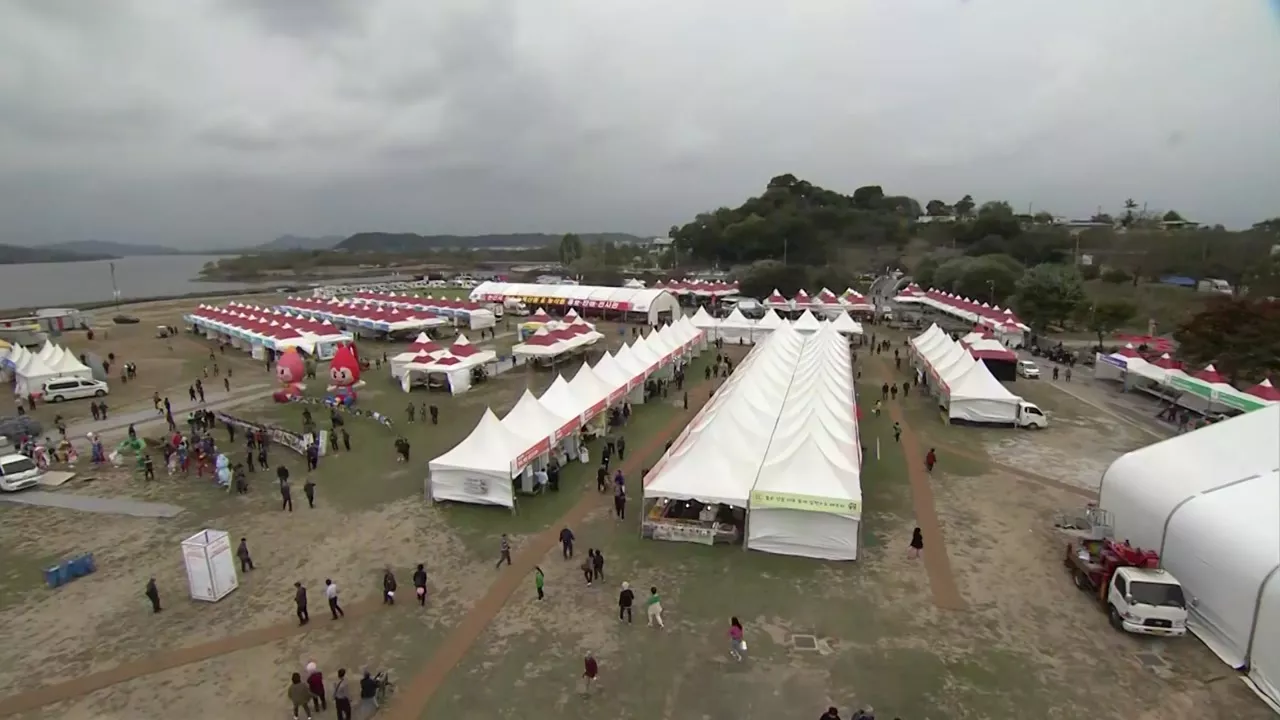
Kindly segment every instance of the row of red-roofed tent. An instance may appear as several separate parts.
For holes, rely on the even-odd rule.
[[[294,313],[235,302],[223,306],[201,304],[184,318],[185,322],[210,338],[250,351],[256,357],[264,356],[262,349],[281,351],[288,348],[295,348],[324,357],[329,357],[337,345],[353,341],[352,335],[343,331],[331,322],[313,320]]]
[[[875,305],[861,293],[848,287],[840,296],[825,287],[815,294],[811,294],[802,289],[798,291],[794,297],[787,299],[776,287],[762,303],[767,308],[786,311],[798,311],[810,309],[845,311],[874,312]]]
[[[570,381],[559,375],[539,398],[528,391],[502,420],[489,408],[470,434],[455,447],[429,462],[429,495],[433,500],[514,507],[516,491],[531,491],[534,472],[546,468],[553,453],[560,464],[576,460],[589,462],[579,436],[587,428],[597,434],[606,430],[607,410],[624,402],[643,403],[646,380],[673,377],[676,367],[706,348],[706,336],[685,317],[620,348],[616,353],[606,353],[592,366],[584,362]]]
[[[399,295],[393,292],[382,293],[368,292],[359,292],[353,297],[367,303],[388,307],[395,307],[423,312],[438,316],[452,319],[455,324],[464,324],[458,321],[464,321],[468,328],[474,330],[486,329],[496,325],[496,317],[493,312],[482,304],[477,302],[442,297],[436,298],[430,294],[423,296],[405,294]]]
[[[281,309],[340,324],[388,332],[422,330],[449,325],[449,321],[433,313],[422,310],[385,305],[359,300],[352,300],[297,298],[288,298],[280,305]]]
[[[653,289],[662,289],[678,296],[690,295],[713,298],[727,297],[739,294],[739,283],[713,280],[686,279],[682,280],[658,281],[653,284]]]
[[[1144,342],[1136,347],[1131,341],[1115,352],[1100,356],[1095,366],[1095,375],[1103,379],[1122,379],[1127,385],[1140,378],[1180,394],[1180,402],[1200,412],[1218,411],[1223,408],[1248,412],[1280,401],[1280,392],[1267,378],[1245,390],[1236,389],[1212,363],[1198,370],[1188,370],[1165,349],[1171,347],[1167,340],[1160,343],[1148,342],[1146,338],[1138,338]],[[1124,369],[1124,378],[1116,377],[1116,371],[1111,368]],[[1145,355],[1138,347],[1147,347]]]
[[[400,382],[402,390],[409,392],[414,386],[426,383],[432,374],[438,374],[444,380],[444,384],[453,395],[464,392],[471,387],[471,371],[476,367],[495,362],[497,358],[496,352],[473,345],[464,334],[459,334],[449,346],[438,343],[424,332],[419,334],[406,350],[389,358],[390,371],[392,378]]]
[[[955,318],[990,328],[999,340],[1008,347],[1018,348],[1025,344],[1026,334],[1030,329],[1011,309],[988,303],[975,301],[956,294],[933,289],[925,291],[913,283],[898,292],[894,299],[896,303],[917,305],[931,308]]]

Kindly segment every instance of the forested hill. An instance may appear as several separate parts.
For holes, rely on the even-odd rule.
[[[390,233],[368,232],[352,235],[336,245],[335,249],[356,252],[408,253],[426,250],[451,249],[536,248],[558,244],[563,236],[542,233],[491,234],[470,236],[450,235],[421,235],[410,233]],[[616,244],[641,243],[648,240],[633,235],[622,233],[579,234],[584,243],[609,242]]]
[[[9,264],[48,263],[76,262],[109,259],[116,259],[117,256],[101,253],[82,253],[9,245],[0,245],[0,265]]]

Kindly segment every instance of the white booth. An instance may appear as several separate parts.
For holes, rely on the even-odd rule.
[[[183,556],[192,599],[216,603],[238,587],[238,578],[235,567],[235,558],[228,533],[224,531],[205,529],[182,542]]]

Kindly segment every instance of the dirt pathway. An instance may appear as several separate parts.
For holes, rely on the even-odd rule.
[[[917,523],[924,537],[924,561],[934,602],[937,607],[949,610],[963,610],[966,606],[956,584],[937,513],[929,475],[924,466],[925,452],[907,421],[898,400],[893,400],[885,404],[889,415],[901,428],[900,446],[904,455]],[[885,357],[873,356],[872,374],[881,382],[897,382],[899,378],[893,372]],[[874,397],[864,400],[874,402]]]
[[[426,666],[413,678],[399,687],[395,702],[384,711],[387,720],[417,720],[448,675],[461,661],[518,588],[527,584],[536,564],[559,543],[558,536],[560,528],[577,526],[592,511],[606,502],[599,493],[587,492],[581,501],[553,524],[524,544],[514,556],[512,565],[501,569],[501,575],[482,599],[476,602],[443,642]],[[680,431],[709,398],[718,381],[712,380],[710,384],[705,381],[690,386],[690,407],[644,443],[638,452],[629,453],[629,459],[621,464],[622,471],[629,476],[638,476],[642,464]]]

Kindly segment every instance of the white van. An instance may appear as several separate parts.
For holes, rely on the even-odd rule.
[[[43,474],[32,459],[20,454],[7,454],[0,457],[0,491],[7,492],[13,492],[37,486]]]
[[[103,397],[109,393],[109,386],[104,382],[96,380],[79,378],[64,378],[47,381],[43,388],[42,397],[48,402],[57,402],[92,397]]]

